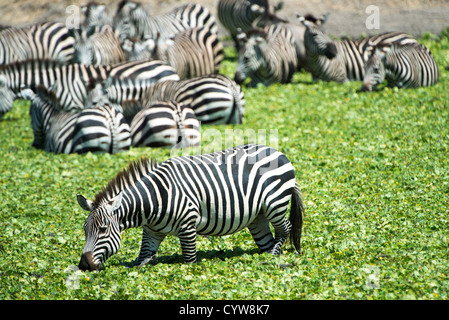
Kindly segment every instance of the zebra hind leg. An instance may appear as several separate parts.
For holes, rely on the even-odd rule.
[[[271,232],[269,222],[263,214],[259,214],[255,219],[248,227],[249,230],[254,240],[259,248],[263,252],[269,252],[273,248],[275,241]]]

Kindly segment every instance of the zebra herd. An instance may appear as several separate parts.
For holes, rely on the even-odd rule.
[[[35,136],[34,146],[53,153],[117,152],[125,150],[132,146],[150,146],[181,147],[199,145],[200,124],[242,123],[245,103],[242,88],[230,78],[218,73],[223,57],[223,47],[217,36],[217,23],[208,9],[198,4],[189,4],[178,7],[166,15],[151,17],[140,3],[124,0],[118,4],[117,12],[113,18],[106,16],[105,5],[91,2],[83,6],[84,19],[78,28],[70,28],[60,22],[45,22],[22,28],[10,27],[0,31],[0,118],[11,109],[16,98],[30,99],[33,132]],[[170,108],[171,112],[152,112],[144,111],[154,105]],[[98,112],[87,111],[94,107]],[[160,127],[157,122],[167,124]],[[72,132],[61,135],[61,131]]]
[[[302,69],[311,73],[314,80],[343,82],[350,81],[363,81],[362,90],[370,91],[383,82],[401,87],[431,86],[438,81],[438,68],[429,50],[409,35],[401,32],[390,32],[358,40],[333,40],[321,29],[329,16],[298,15],[295,22],[281,18],[276,14],[282,10],[282,3],[271,7],[267,0],[218,0],[217,12],[219,22],[228,30],[238,51],[238,60],[234,80],[218,72],[224,58],[223,46],[217,36],[217,22],[208,9],[198,4],[183,5],[162,16],[150,16],[142,4],[128,0],[119,2],[114,18],[108,15],[104,5],[93,2],[83,5],[84,20],[78,29],[71,29],[58,22],[46,22],[23,28],[8,27],[0,32],[0,117],[10,110],[16,98],[31,100],[30,115],[34,137],[33,146],[54,153],[119,152],[134,147],[187,147],[201,144],[200,124],[242,124],[245,107],[243,86],[267,85],[291,82],[295,72]],[[99,270],[104,262],[121,247],[121,231],[133,227],[143,227],[140,253],[132,266],[141,266],[153,260],[162,241],[169,234],[179,236],[184,262],[196,262],[196,235],[221,236],[237,232],[247,227],[260,250],[277,255],[288,237],[296,250],[300,252],[304,209],[293,166],[284,154],[270,147],[252,143],[209,154],[171,158],[159,164],[146,158],[133,162],[108,183],[92,201],[81,195],[77,196],[79,206],[90,213],[84,224],[86,240],[79,265],[81,270]],[[290,204],[290,218],[285,217]]]

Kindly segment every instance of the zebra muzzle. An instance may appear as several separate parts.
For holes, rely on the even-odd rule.
[[[78,268],[83,271],[93,271],[98,270],[100,269],[100,265],[93,262],[93,256],[92,252],[86,252],[81,255],[81,258]]]
[[[361,91],[363,92],[370,91],[368,92],[372,91],[372,88],[370,83],[369,82],[365,82],[362,84]]]

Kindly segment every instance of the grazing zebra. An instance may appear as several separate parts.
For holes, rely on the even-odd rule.
[[[366,69],[365,76],[363,80],[362,91],[371,91],[374,89],[386,79],[389,86],[396,86],[402,88],[413,88],[433,85],[438,81],[439,73],[438,67],[429,49],[420,44],[414,43],[400,46],[396,44],[389,46],[379,46],[374,48],[371,56],[366,63]]]
[[[74,64],[62,65],[53,61],[43,60],[30,60],[22,62],[18,62],[6,65],[0,66],[0,95],[5,98],[0,99],[0,117],[10,110],[15,99],[20,97],[20,90],[25,87],[33,90],[39,85],[49,88],[52,84],[56,83],[57,90],[55,93],[59,100],[61,108],[66,111],[80,110],[85,107],[85,103],[88,93],[88,86],[92,81],[96,82],[105,81],[108,77],[115,78],[124,78],[145,79],[146,83],[154,83],[166,80],[179,80],[179,77],[172,67],[160,61],[155,60],[151,61],[139,61],[125,62],[104,67],[98,66]]]
[[[217,73],[224,57],[223,46],[216,34],[211,33],[209,29],[202,27],[197,27],[179,33],[172,39],[157,39],[153,58],[166,62],[174,68],[181,79],[191,78],[211,74]]]
[[[57,97],[41,85],[36,90],[36,94],[30,89],[24,89],[22,95],[26,98],[31,100],[30,116],[34,137],[33,147],[43,149],[48,152],[69,154],[74,153],[101,152],[113,154],[122,151],[128,150],[131,142],[130,129],[122,114],[107,105],[103,105],[90,109],[85,109],[78,113],[73,113],[61,111]]]
[[[306,28],[304,36],[304,44],[306,49],[309,66],[311,72],[314,80],[319,79],[326,81],[334,81],[342,83],[348,81],[362,81],[364,76],[366,59],[367,55],[366,50],[370,43],[381,44],[395,43],[402,44],[416,42],[412,37],[404,33],[392,32],[366,38],[366,39],[355,41],[344,39],[337,41],[332,41],[328,35],[326,34],[316,25],[306,21],[304,17],[298,15],[298,19]]]
[[[74,45],[75,50],[73,62],[88,65],[110,65],[126,61],[127,59],[126,55],[122,47],[119,39],[110,26],[102,26],[98,32],[97,27],[91,27],[87,29],[83,28],[77,30],[72,28],[72,33],[76,41]]]
[[[73,59],[74,49],[73,45],[75,40],[70,34],[68,30],[63,23],[47,22],[36,24],[31,26],[20,28],[12,27],[4,29],[0,32],[0,65],[31,59],[47,59],[54,60],[61,63],[67,63]]]
[[[113,24],[116,31],[120,36],[122,40],[136,38],[141,40],[150,38],[155,39],[158,33],[163,40],[171,37],[182,31],[192,28],[202,26],[209,29],[212,33],[216,34],[218,30],[215,19],[210,13],[208,9],[198,4],[189,4],[178,7],[168,13],[158,16],[150,16],[143,6],[139,3],[127,0],[124,0],[119,3]]]
[[[230,34],[238,51],[240,48],[240,44],[237,38],[238,31],[239,29],[245,32],[253,29],[253,25],[256,20],[266,13],[266,8],[269,8],[268,0],[249,0],[245,1],[237,0],[219,0],[217,8],[217,15],[218,19],[223,26]],[[281,9],[283,4],[281,1],[272,11],[277,11]]]
[[[203,124],[226,124],[230,123],[241,124],[245,108],[245,103],[244,94],[240,86],[228,77],[220,74],[214,74],[190,79],[186,79],[178,81],[166,81],[149,86],[129,79],[124,79],[116,80],[107,90],[109,99],[113,103],[120,104],[124,101],[129,100],[139,100],[143,108],[148,107],[158,101],[162,101],[166,100],[173,101],[187,105],[192,108],[198,120]],[[134,109],[129,110],[123,107],[123,112],[127,119],[132,119],[137,111]]]
[[[160,244],[167,235],[179,236],[184,263],[197,262],[196,247],[196,235],[219,236],[233,234],[247,227],[260,250],[277,256],[281,251],[281,246],[289,236],[294,247],[299,253],[301,236],[303,209],[300,191],[295,179],[294,168],[285,155],[270,147],[259,145],[244,145],[213,153],[195,156],[175,157],[158,164],[145,158],[132,163],[109,182],[106,188],[99,192],[92,202],[81,195],[76,196],[81,208],[90,212],[84,224],[84,228],[86,240],[79,265],[80,270],[99,270],[104,262],[119,250],[121,243],[121,232],[132,227],[143,227],[143,235],[140,253],[132,266],[141,266],[154,259]],[[286,219],[286,213],[291,199],[290,218]],[[270,228],[270,222],[275,232],[274,238]]]
[[[238,54],[238,63],[235,74],[235,81],[240,85],[249,77],[252,79],[248,86],[254,86],[261,83],[267,86],[276,83],[290,83],[297,68],[297,59],[293,35],[289,30],[279,25],[270,25],[262,29],[252,29],[246,33],[240,32],[238,37],[242,44],[243,44]]]
[[[145,146],[152,147],[171,147],[180,148],[198,146],[200,143],[200,124],[193,111],[190,107],[173,101],[160,101],[138,112],[131,122],[131,132],[132,146],[137,147],[141,147]]]

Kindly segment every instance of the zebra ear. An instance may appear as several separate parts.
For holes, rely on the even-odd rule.
[[[118,209],[121,205],[121,203],[123,195],[123,191],[120,191],[120,193],[112,199],[111,199],[109,203],[108,203],[111,208],[112,211],[114,211]]]
[[[77,196],[77,200],[82,209],[83,209],[90,212],[93,210],[93,203],[92,201],[87,199],[83,196],[79,194]]]
[[[296,15],[298,20],[301,24],[302,24],[307,28],[309,27],[309,23],[308,22],[305,18],[305,17],[298,14]]]

